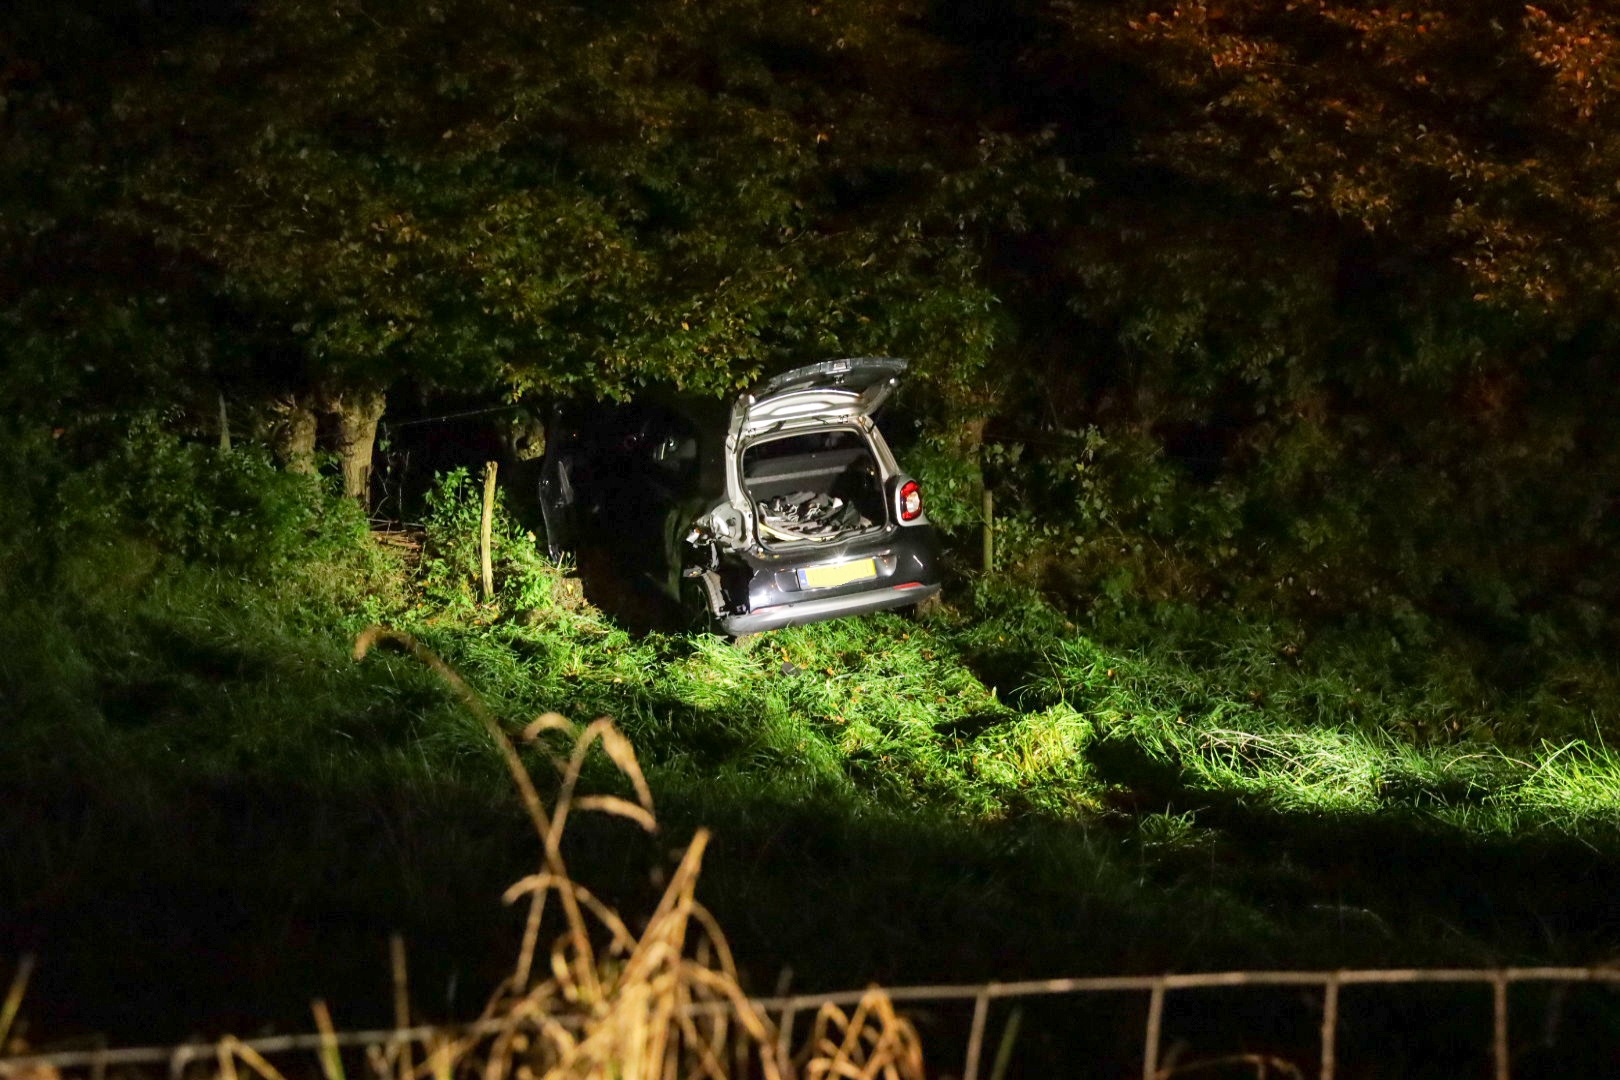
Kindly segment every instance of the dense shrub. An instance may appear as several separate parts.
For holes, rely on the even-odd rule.
[[[482,484],[463,467],[438,475],[425,497],[427,537],[419,585],[433,603],[463,612],[478,603],[480,572],[479,541],[482,510]],[[525,529],[509,512],[505,494],[498,485],[492,525],[492,562],[500,607],[516,609],[546,606],[551,601],[559,572],[541,551],[535,534]]]
[[[367,522],[360,506],[333,493],[318,477],[280,471],[263,448],[250,445],[227,451],[182,439],[151,418],[141,418],[85,468],[65,478],[58,491],[60,540],[69,544],[74,536],[138,535],[178,558],[233,568],[254,577],[270,577],[300,563],[323,559],[357,546],[366,534]]]

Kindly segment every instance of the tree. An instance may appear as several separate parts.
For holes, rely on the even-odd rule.
[[[1290,203],[1302,210],[1353,224],[1369,234],[1450,262],[1462,271],[1479,300],[1512,309],[1528,308],[1579,319],[1611,301],[1620,283],[1612,253],[1620,236],[1620,197],[1611,180],[1620,164],[1620,122],[1607,106],[1620,88],[1620,19],[1584,3],[1525,5],[1515,0],[1363,3],[1340,0],[1192,0],[1186,3],[1060,4],[1052,8],[1070,49],[1102,51],[1138,67],[1158,85],[1154,116],[1137,115],[1136,149],[1144,161],[1191,179]]]
[[[237,23],[209,27],[147,58],[115,86],[108,107],[108,133],[116,142],[117,196],[103,219],[153,241],[172,262],[203,266],[232,308],[296,341],[281,395],[294,431],[309,432],[308,409],[323,406],[354,422],[353,452],[366,457],[380,393],[400,377],[447,389],[503,387],[513,394],[589,391],[619,396],[654,380],[712,393],[746,384],[768,366],[831,353],[907,352],[937,384],[967,394],[994,343],[999,314],[981,276],[973,229],[1025,147],[938,107],[950,54],[912,24],[913,4],[828,3],[808,10],[749,1],[703,6],[659,2],[611,12],[486,0],[386,6],[270,0]]]
[[[1093,184],[1085,200],[987,239],[987,274],[1009,309],[1016,389],[989,438],[1029,439],[1002,479],[1035,510],[1024,532],[1083,598],[1120,579],[1151,598],[1206,601],[1223,595],[1328,616],[1349,611],[1428,612],[1526,637],[1532,624],[1592,633],[1595,598],[1616,587],[1613,530],[1594,505],[1612,505],[1620,449],[1603,419],[1618,404],[1606,354],[1613,337],[1615,127],[1601,106],[1611,91],[1613,27],[1585,7],[1323,2],[1110,3],[1033,1],[1000,6],[942,3],[941,35],[975,43],[986,112],[1011,130],[1054,132],[1047,152]]]

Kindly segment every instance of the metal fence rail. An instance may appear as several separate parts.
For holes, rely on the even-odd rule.
[[[1334,1080],[1337,1069],[1337,1038],[1341,988],[1348,986],[1439,984],[1491,986],[1493,992],[1491,1056],[1495,1080],[1510,1080],[1508,992],[1511,985],[1525,983],[1562,984],[1579,983],[1620,985],[1620,966],[1606,967],[1530,967],[1483,969],[1355,969],[1310,971],[1258,970],[1136,976],[1110,976],[886,988],[884,992],[897,1004],[974,1002],[961,1080],[979,1080],[989,1011],[992,1001],[1066,995],[1144,993],[1149,996],[1142,1060],[1142,1080],[1166,1080],[1173,1071],[1160,1065],[1163,1021],[1167,997],[1173,992],[1250,987],[1320,987],[1323,993],[1319,1080]],[[25,1074],[48,1075],[45,1070],[92,1069],[100,1076],[107,1067],[161,1065],[177,1080],[188,1064],[208,1059],[218,1051],[218,1043],[189,1043],[181,1045],[99,1049],[0,1057],[0,1078]],[[507,1022],[492,1020],[478,1023],[277,1036],[233,1041],[234,1045],[267,1056],[334,1047],[398,1046],[438,1037],[472,1037],[497,1034]],[[785,1059],[797,1016],[831,1005],[843,1007],[858,1004],[870,989],[752,998],[751,1003],[763,1013],[779,1017],[779,1047]],[[692,1006],[690,1013],[729,1012],[731,1007],[721,1003]]]

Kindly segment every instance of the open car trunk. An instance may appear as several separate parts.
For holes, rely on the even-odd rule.
[[[758,539],[767,547],[801,543],[825,543],[888,524],[880,466],[864,434],[849,428],[787,435],[758,441],[744,449],[742,461],[743,488],[753,511]]]

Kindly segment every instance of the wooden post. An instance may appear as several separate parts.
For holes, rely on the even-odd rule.
[[[1321,1030],[1321,1063],[1319,1073],[1319,1080],[1335,1080],[1336,1068],[1336,1037],[1339,1007],[1339,996],[1340,984],[1337,977],[1337,973],[1333,973],[1325,985],[1324,1012]]]
[[[403,937],[395,932],[390,939],[390,950],[394,997],[394,1017],[396,1031],[410,1027],[410,1014],[406,952]],[[392,1047],[399,1052],[398,1069],[399,1080],[410,1080],[414,1073],[410,1039],[405,1039]]]
[[[493,601],[494,588],[491,551],[493,514],[496,486],[497,462],[487,461],[485,467],[483,499],[480,534],[480,556],[482,580],[482,594],[485,602]]]
[[[223,453],[229,453],[232,448],[228,418],[227,403],[223,391],[218,391],[218,448]]]
[[[977,1080],[980,1058],[982,1054],[982,1045],[990,1000],[989,986],[985,986],[977,996],[973,1016],[970,1026],[967,1055],[964,1065],[963,1080]]]
[[[1507,981],[1505,971],[1497,971],[1493,981],[1493,1053],[1494,1075],[1497,1080],[1510,1080],[1511,1072],[1509,1051]]]
[[[1159,1065],[1162,1037],[1162,1022],[1166,989],[1165,981],[1161,979],[1154,984],[1151,991],[1144,1046],[1143,1080],[1161,1080],[1166,1073],[1161,1073]]]
[[[994,505],[993,494],[989,486],[984,486],[982,496],[982,572],[987,575],[992,574],[994,563]]]

